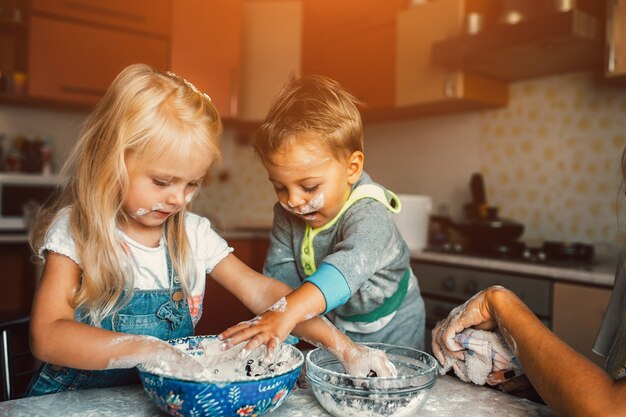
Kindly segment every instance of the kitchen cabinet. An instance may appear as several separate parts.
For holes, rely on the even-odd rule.
[[[397,24],[397,46],[396,69],[396,116],[406,116],[415,113],[467,110],[503,106],[507,104],[508,96],[508,87],[504,82],[459,69],[449,69],[433,61],[432,50],[434,43],[459,35],[463,30],[466,12],[466,0],[441,0],[421,4],[399,13]]]
[[[337,81],[349,92],[364,103],[366,110],[391,109],[394,105],[396,14],[409,6],[407,0],[303,0],[302,70],[303,74],[319,74],[327,76]]]
[[[83,22],[130,30],[147,34],[153,34],[168,37],[170,32],[170,0],[108,0],[104,2],[100,0],[77,0],[69,1],[47,0],[31,0],[31,11],[38,14],[52,16],[64,19],[70,19]]]
[[[174,2],[171,55],[171,67],[173,71],[189,79],[200,89],[210,95],[222,118],[260,121],[264,118],[271,101],[290,77],[298,76],[300,72],[300,47],[301,7],[298,1],[218,0],[186,0]]]
[[[559,282],[556,282],[553,287],[552,322],[552,331],[569,345],[583,355],[600,366],[604,367],[604,359],[591,351],[594,342],[604,316],[611,294],[611,288],[589,286]]]
[[[0,318],[7,317],[28,316],[30,312],[38,275],[39,271],[31,260],[31,249],[24,236],[23,241],[0,241],[0,267],[2,271],[0,285],[3,291],[6,295],[0,304]]]
[[[619,80],[626,83],[626,1],[614,0],[607,0],[607,15],[606,34],[607,52],[605,72],[606,77],[611,80]]]
[[[201,90],[209,94],[220,115],[225,118],[237,116],[240,92],[240,83],[243,12],[243,0],[183,0],[173,2],[171,53],[171,70],[191,81]]]
[[[241,88],[242,92],[238,115],[242,120],[263,120],[272,102],[283,86],[289,79],[300,76],[301,70],[302,7],[300,0],[283,0],[267,1],[249,0],[244,2],[243,18]]]
[[[83,103],[87,106],[95,104],[102,96],[118,72],[131,63],[142,62],[162,70],[169,67],[170,0],[160,0],[148,2],[139,0],[125,1],[117,0],[104,3],[93,0],[81,0],[74,2],[61,2],[49,0],[33,0],[29,25],[28,60],[28,95],[63,102]]]
[[[195,331],[197,335],[212,334],[217,334],[229,327],[242,321],[251,319],[254,315],[233,295],[223,288],[220,284],[209,278],[207,281],[205,298],[203,308],[203,313],[201,319],[197,325]],[[234,250],[233,254],[246,264],[256,271],[261,273],[269,245],[269,238],[238,238],[236,239],[227,239],[228,243]]]
[[[63,101],[78,102],[88,105],[96,104],[120,70],[132,63],[142,62],[162,70],[168,69],[168,39],[159,37],[145,36],[134,33],[114,30],[107,27],[89,26],[74,22],[33,15],[30,20],[28,54],[28,95]]]
[[[450,34],[434,44],[433,51],[433,62],[452,70],[457,69],[508,82],[578,70],[600,69],[603,55],[603,33],[602,8],[597,5],[603,2],[585,0],[572,1],[573,6],[564,11],[554,10],[525,18],[517,24],[497,23],[475,34],[462,33]]]
[[[14,92],[13,77],[16,72],[24,72],[26,67],[26,55],[25,55],[27,34],[26,15],[26,5],[25,0],[0,0],[0,94],[6,95]]]

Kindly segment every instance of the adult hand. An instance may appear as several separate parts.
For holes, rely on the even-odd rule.
[[[447,318],[438,323],[432,331],[432,347],[434,355],[441,364],[444,365],[448,356],[463,360],[463,353],[461,352],[464,348],[454,340],[456,334],[467,328],[473,327],[482,330],[490,330],[498,326],[489,304],[488,297],[491,291],[506,291],[502,286],[493,286],[482,291],[475,295],[463,304],[453,309],[450,313]]]

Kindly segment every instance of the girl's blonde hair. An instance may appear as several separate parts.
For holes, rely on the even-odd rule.
[[[289,81],[283,88],[273,103],[264,121],[256,133],[254,146],[255,152],[262,160],[270,160],[274,153],[284,144],[289,144],[296,134],[305,133],[306,137],[316,139],[337,158],[347,157],[355,151],[363,151],[363,134],[361,116],[356,106],[361,103],[346,91],[340,84],[329,78],[317,75],[309,75]]]
[[[36,254],[42,245],[47,231],[59,211],[69,206],[71,234],[75,242],[82,272],[81,281],[73,300],[75,307],[85,312],[85,318],[96,325],[127,303],[131,296],[134,282],[128,258],[119,234],[118,223],[129,220],[122,209],[129,185],[126,161],[130,157],[151,160],[162,158],[184,158],[192,153],[203,154],[213,162],[220,159],[219,140],[222,128],[218,114],[209,97],[182,78],[171,73],[162,73],[142,64],[135,64],[126,68],[117,76],[104,96],[87,119],[78,141],[63,168],[62,173],[65,183],[58,198],[50,205],[40,211],[37,222],[31,232],[31,245]],[[184,294],[189,299],[189,277],[193,270],[192,256],[185,228],[186,207],[165,221],[164,230],[173,267],[179,277]]]

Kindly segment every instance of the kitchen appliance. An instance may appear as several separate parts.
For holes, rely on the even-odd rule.
[[[394,221],[410,250],[421,250],[426,246],[427,240],[430,214],[432,210],[432,201],[430,197],[421,195],[398,194],[401,205],[401,211],[393,216]]]
[[[58,180],[57,176],[45,176],[33,174],[9,173],[0,173],[0,233],[25,232],[28,226],[29,221],[36,212],[38,208],[58,192]]]
[[[497,271],[479,267],[463,265],[462,262],[444,264],[413,259],[411,266],[418,280],[426,308],[426,327],[429,331],[441,320],[445,319],[451,310],[478,292],[493,285],[501,285],[510,289],[518,295],[547,327],[552,328],[552,310],[551,303],[553,287],[552,281],[543,277],[508,271],[505,267]],[[508,263],[526,263],[549,267],[556,267],[577,270],[593,270],[596,264],[594,246],[585,243],[549,241],[533,244],[520,241],[505,241],[488,245],[476,246],[452,239],[447,241],[431,242],[422,252],[427,253],[439,253],[452,256],[479,258],[483,260],[498,260],[502,266]],[[427,337],[431,337],[428,330]]]
[[[460,234],[465,244],[477,251],[497,245],[503,244],[512,245],[521,237],[524,231],[524,225],[516,221],[500,217],[498,213],[498,207],[488,206],[483,177],[480,173],[474,173],[471,177],[469,183],[472,201],[463,206],[465,216],[464,220],[456,221],[445,215],[436,215],[431,217],[431,222],[438,224],[444,228],[454,231]]]

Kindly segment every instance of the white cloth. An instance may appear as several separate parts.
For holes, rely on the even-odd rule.
[[[463,331],[455,336],[455,341],[465,348],[463,361],[453,357],[447,356],[444,366],[440,370],[441,375],[445,374],[452,368],[457,376],[465,382],[472,382],[478,385],[483,385],[487,382],[487,378],[490,373],[503,370],[521,370],[520,366],[506,342],[499,332],[492,332],[473,329],[470,328]]]
[[[191,298],[188,302],[192,319],[194,326],[199,320],[201,315],[206,283],[206,274],[211,272],[215,266],[233,250],[222,237],[217,234],[211,227],[210,220],[192,213],[187,213],[185,220],[186,228],[194,263],[193,268],[194,276],[190,277],[189,282]],[[144,290],[169,288],[169,281],[166,257],[166,246],[164,237],[159,243],[158,247],[147,247],[135,241],[120,231],[120,235],[127,245],[133,259],[132,268],[134,279],[134,288]],[[81,263],[76,248],[75,242],[71,234],[69,222],[69,208],[60,211],[47,233],[43,245],[38,251],[39,256],[43,257],[48,250],[66,256],[79,265]]]

